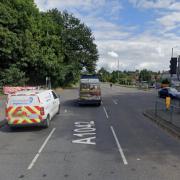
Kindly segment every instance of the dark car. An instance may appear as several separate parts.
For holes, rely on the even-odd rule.
[[[158,94],[160,98],[165,98],[169,96],[170,97],[173,99],[180,99],[180,92],[178,92],[175,88],[167,87],[165,88],[163,88],[159,90]]]

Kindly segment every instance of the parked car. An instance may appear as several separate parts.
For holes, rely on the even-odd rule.
[[[20,91],[8,96],[8,98],[6,110],[6,118],[7,122],[10,127],[40,125],[45,127],[49,127],[51,119],[58,113],[60,112],[60,99],[53,90],[30,90],[28,91]]]
[[[177,90],[177,89],[169,87],[165,87],[165,88],[160,89],[158,93],[159,97],[161,98],[165,98],[169,96],[170,97],[173,99],[179,99],[180,101],[180,92],[178,91]]]

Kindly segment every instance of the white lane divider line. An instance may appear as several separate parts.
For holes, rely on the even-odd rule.
[[[40,154],[43,150],[49,140],[56,129],[57,128],[53,128],[49,135],[48,136],[45,140],[41,147],[40,148],[38,152],[33,159],[29,165],[27,169],[28,170],[32,169],[32,168],[36,162],[37,160],[40,155]]]
[[[107,118],[108,119],[109,118],[106,108],[103,106],[104,111]]]
[[[117,105],[118,104],[117,101],[113,100],[114,104]]]
[[[123,161],[124,165],[128,165],[128,163],[125,156],[120,144],[115,132],[113,127],[112,126],[110,127],[116,142],[118,149]]]

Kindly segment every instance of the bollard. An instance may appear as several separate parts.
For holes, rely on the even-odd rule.
[[[166,109],[169,110],[171,105],[171,98],[170,97],[166,97],[165,104],[166,102]]]

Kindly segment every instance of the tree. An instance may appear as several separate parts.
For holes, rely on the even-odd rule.
[[[148,69],[144,69],[140,71],[139,77],[139,81],[145,81],[150,82],[151,80],[151,76],[152,72],[147,70]]]
[[[56,9],[53,9],[47,12],[39,12],[33,0],[1,0],[0,5],[0,17],[1,15],[0,24],[0,71],[5,71],[7,75],[10,70],[22,74],[28,84],[33,85],[44,84],[46,76],[51,77],[53,87],[54,86],[61,86],[74,83],[78,80],[82,68],[85,67],[89,73],[95,72],[96,64],[98,57],[98,53],[91,30],[83,23],[72,15],[67,12],[61,12]],[[4,83],[9,83],[9,80],[4,80],[5,76],[1,74],[0,81]],[[15,81],[15,78],[11,79]]]
[[[7,69],[4,71],[0,73],[0,84],[1,86],[5,84],[7,85],[16,86],[24,86],[28,79],[25,77],[25,73],[19,70],[20,69],[15,66],[16,65],[11,65],[9,69]]]
[[[101,81],[104,82],[109,82],[111,78],[111,74],[104,68],[102,67],[98,72],[98,76],[99,76]]]

